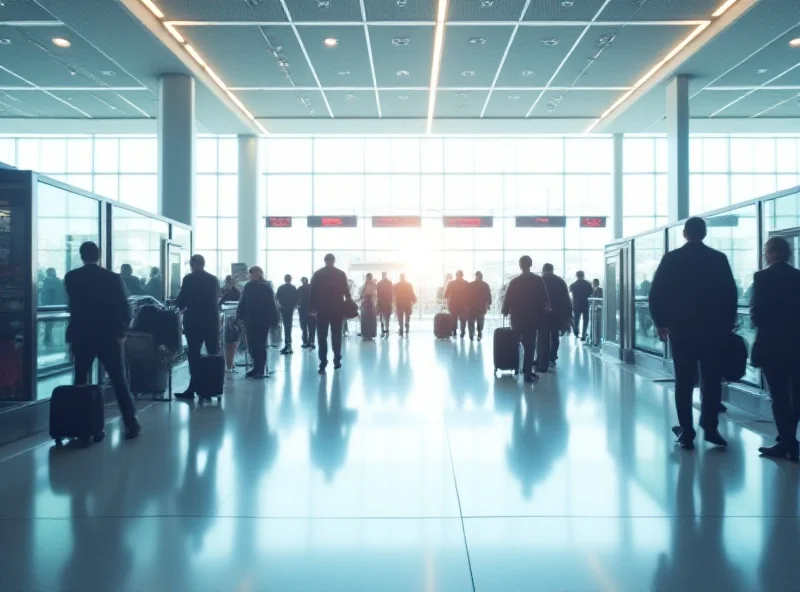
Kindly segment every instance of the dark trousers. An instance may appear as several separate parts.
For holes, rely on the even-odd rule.
[[[546,328],[537,330],[536,345],[536,354],[535,358],[540,371],[548,371],[550,361],[555,361],[559,345],[558,338],[559,333]],[[556,341],[554,345],[552,338],[554,332],[556,337]]]
[[[800,368],[795,366],[777,367],[764,366],[763,371],[769,388],[772,401],[772,410],[777,429],[783,443],[790,445],[797,443],[797,429],[800,418]]]
[[[521,342],[523,349],[523,353],[522,372],[524,376],[529,376],[533,374],[533,363],[536,346],[537,334],[537,329],[526,329],[519,332]]]
[[[675,404],[680,427],[689,435],[694,435],[692,408],[693,393],[699,366],[701,390],[701,407],[700,426],[705,430],[715,430],[718,426],[718,415],[722,392],[721,380],[722,376],[719,339],[676,338],[672,336],[670,342],[672,347],[673,359],[676,380],[675,387]]]
[[[132,399],[125,378],[122,357],[122,345],[113,339],[103,345],[87,344],[72,344],[71,349],[74,360],[74,385],[88,385],[89,376],[94,360],[98,359],[107,373],[111,381],[119,409],[126,427],[133,427],[136,423],[136,414]]]
[[[390,320],[392,312],[391,306],[380,306],[379,304],[378,311],[380,319],[382,333],[388,333],[390,326]]]
[[[322,316],[318,316],[317,321],[317,333],[319,353],[320,367],[323,368],[327,366],[328,360],[328,334],[331,333],[331,343],[333,351],[335,365],[341,361],[342,331],[342,327],[343,323],[342,318],[335,318]]]
[[[558,352],[560,345],[560,329],[549,329],[545,331],[549,336],[549,344],[550,348],[549,353],[549,362],[554,363],[558,358]]]
[[[456,326],[453,332],[453,335],[456,336],[460,330],[461,335],[465,335],[468,318],[467,310],[460,310],[456,309],[449,311],[453,318],[456,322]]]
[[[397,306],[397,316],[400,329],[401,333],[405,329],[406,334],[409,329],[412,306],[413,305],[399,304]]]
[[[219,327],[216,325],[211,325],[207,327],[193,327],[185,333],[187,344],[187,353],[190,375],[190,385],[186,392],[195,393],[196,389],[194,383],[194,369],[201,356],[201,351],[204,344],[208,355],[216,355],[219,350]]]
[[[477,331],[479,336],[481,336],[485,325],[485,313],[481,314],[476,314],[469,317],[468,325],[470,338],[474,338],[476,323],[477,325]]]
[[[574,325],[573,329],[576,337],[580,335],[585,338],[587,333],[587,325],[589,318],[589,312],[588,305],[585,306],[581,305],[575,308],[574,313]],[[583,319],[583,323],[582,330],[579,331],[581,318]]]
[[[286,348],[290,348],[292,344],[292,328],[293,324],[294,308],[289,310],[281,310],[281,314],[282,318],[284,333],[284,345]]]
[[[315,333],[316,317],[310,315],[308,310],[299,309],[299,320],[302,333],[302,340],[304,345],[313,345],[315,338]]]
[[[269,332],[268,327],[250,325],[245,327],[247,342],[250,355],[253,361],[253,370],[258,373],[266,373],[267,367],[267,343]]]

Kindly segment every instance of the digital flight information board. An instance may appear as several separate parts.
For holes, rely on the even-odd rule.
[[[516,227],[523,228],[562,228],[566,227],[567,218],[564,216],[516,216]]]
[[[607,224],[607,220],[606,217],[581,216],[579,220],[579,224],[581,228],[605,228]]]
[[[375,228],[417,228],[421,227],[421,216],[372,216],[372,226]]]
[[[357,227],[358,217],[356,216],[307,216],[307,225],[311,228],[353,228]]]
[[[269,228],[287,228],[292,226],[292,217],[278,217],[270,216],[266,218],[266,226]]]
[[[445,216],[443,219],[443,226],[446,228],[489,228],[493,227],[493,216]]]

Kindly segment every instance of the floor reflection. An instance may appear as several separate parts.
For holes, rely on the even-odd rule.
[[[317,411],[316,424],[310,429],[310,443],[311,459],[314,465],[321,469],[327,481],[332,481],[337,471],[343,467],[346,461],[348,446],[352,429],[358,417],[358,411],[344,407],[340,383],[340,374],[335,374],[329,386],[325,376],[321,377],[317,397]]]

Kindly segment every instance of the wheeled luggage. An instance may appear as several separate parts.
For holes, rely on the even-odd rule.
[[[219,355],[204,355],[199,358],[193,373],[192,381],[196,386],[197,394],[200,399],[215,398],[220,399],[223,393],[225,378],[225,361],[223,356]]]
[[[495,374],[499,371],[513,371],[515,376],[519,374],[520,360],[520,347],[519,334],[515,332],[509,327],[502,327],[496,329],[494,333],[493,346],[494,368]]]
[[[363,339],[374,339],[377,335],[377,319],[372,308],[362,310],[361,319],[361,334]]]
[[[437,339],[448,339],[452,337],[456,329],[456,320],[454,316],[446,312],[440,312],[435,315],[434,320],[434,333]]]
[[[101,389],[94,384],[84,386],[59,386],[53,391],[50,403],[50,437],[55,440],[56,446],[61,446],[64,438],[74,438],[80,441],[83,445],[88,446],[92,441],[99,442],[105,437],[104,428],[104,403]]]

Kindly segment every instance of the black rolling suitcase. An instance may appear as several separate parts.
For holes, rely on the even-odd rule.
[[[446,312],[440,312],[435,315],[434,320],[434,334],[437,339],[451,339],[456,329],[456,320],[454,316]]]
[[[68,438],[74,438],[87,446],[93,441],[100,442],[105,437],[104,428],[104,403],[101,389],[94,384],[84,386],[59,386],[53,391],[50,403],[50,425],[49,434],[55,441],[57,446],[61,446],[63,439]]]
[[[494,333],[493,346],[494,369],[495,374],[499,371],[513,371],[515,376],[519,374],[520,364],[520,347],[519,334],[514,331],[509,327],[496,328]]]
[[[193,377],[193,382],[196,386],[197,394],[200,399],[208,399],[216,397],[219,401],[223,393],[225,378],[225,361],[223,356],[219,355],[204,355],[198,359]]]

